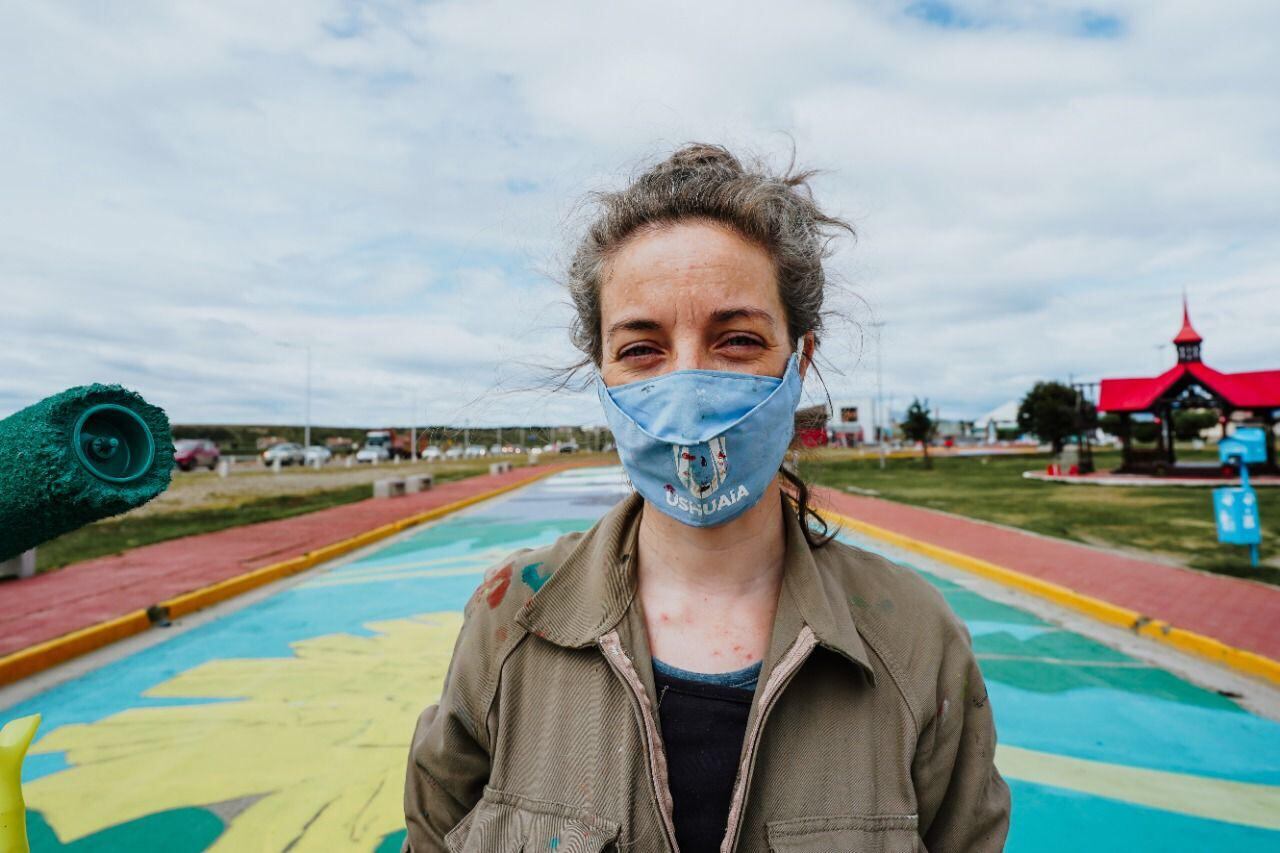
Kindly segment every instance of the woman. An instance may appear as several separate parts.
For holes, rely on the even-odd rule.
[[[828,242],[843,223],[821,213],[807,189],[808,174],[769,175],[761,166],[749,169],[722,147],[694,144],[677,151],[624,190],[597,197],[600,209],[569,269],[576,310],[575,342],[598,372],[601,402],[635,492],[589,530],[495,566],[470,602],[440,701],[423,712],[412,742],[405,794],[408,850],[507,851],[993,851],[1002,849],[1009,816],[1009,792],[993,765],[995,738],[991,707],[964,628],[933,588],[911,571],[833,540],[808,503],[808,489],[783,465],[801,387],[817,348]]]

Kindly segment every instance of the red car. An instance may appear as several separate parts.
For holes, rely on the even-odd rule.
[[[215,469],[220,457],[219,447],[211,441],[203,439],[183,439],[175,442],[175,463],[180,470],[190,471],[197,467],[206,467],[211,470]]]

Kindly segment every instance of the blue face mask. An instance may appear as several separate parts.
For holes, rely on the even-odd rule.
[[[798,355],[792,354],[782,378],[724,371],[684,370],[609,388],[599,378],[599,395],[621,459],[634,487],[650,504],[683,523],[702,528],[727,523],[757,502],[777,473],[793,435],[795,413],[802,391]]]

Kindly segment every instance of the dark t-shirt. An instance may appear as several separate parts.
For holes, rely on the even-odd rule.
[[[682,853],[714,853],[718,850],[726,830],[730,802],[751,703],[761,666],[760,662],[736,672],[713,674],[696,673],[672,667],[654,658],[653,665],[662,735],[668,764],[668,774],[677,842]]]

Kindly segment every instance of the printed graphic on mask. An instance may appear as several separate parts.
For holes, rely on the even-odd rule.
[[[685,447],[677,445],[673,446],[677,476],[691,496],[700,500],[713,495],[727,476],[727,464],[726,441],[724,437],[713,438],[699,446]]]

